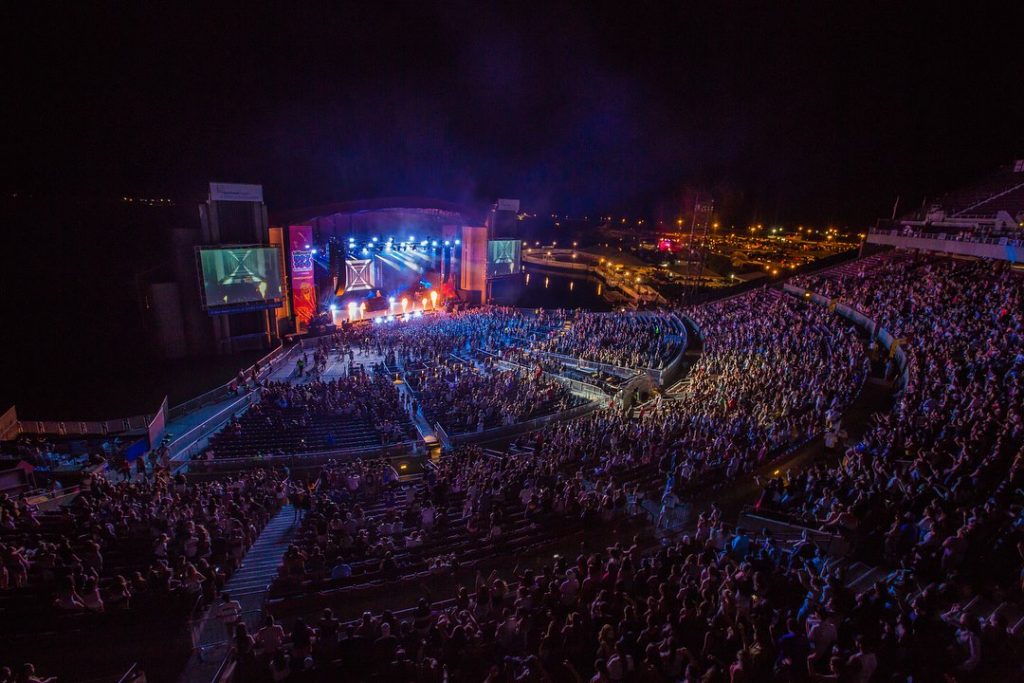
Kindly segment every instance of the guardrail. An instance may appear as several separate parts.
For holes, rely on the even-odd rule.
[[[1024,246],[1024,240],[1005,237],[976,237],[968,235],[959,235],[951,236],[946,233],[938,233],[916,232],[908,234],[899,230],[872,229],[868,235],[868,243],[881,244],[901,248],[970,256],[1008,261],[1012,263],[1019,263],[1024,255],[1017,251]]]
[[[235,379],[184,402],[168,409],[168,420],[177,419],[211,403],[219,401],[230,395],[232,385],[237,384]],[[274,371],[287,359],[296,348],[296,346],[279,345],[269,353],[252,365],[242,371],[248,380],[257,364],[261,367],[257,380]]]
[[[925,231],[906,231],[899,229],[870,228],[869,235],[879,235],[938,240],[964,243],[1019,247],[1024,245],[1024,239],[1017,239],[1006,236],[983,236],[957,233],[953,236],[944,231],[929,232]]]
[[[595,370],[627,379],[629,379],[643,372],[651,372],[647,369],[642,371],[595,361],[584,360],[571,356],[555,352],[536,350],[530,350],[530,353],[555,360],[567,365],[578,367],[584,370]]]
[[[742,522],[743,526],[753,529],[768,528],[773,534],[778,535],[782,532],[791,532],[795,534],[802,534],[806,533],[812,542],[833,557],[843,557],[850,551],[850,543],[840,536],[823,531],[815,527],[811,527],[789,515],[780,512],[769,510],[760,510],[751,506],[747,506],[740,512],[738,525]]]
[[[447,432],[439,422],[435,422],[433,426],[435,433],[443,448],[449,448],[452,446],[452,442]]]
[[[609,396],[608,392],[595,385],[578,380],[570,378],[554,373],[542,370],[543,375],[553,380],[566,385],[573,391],[586,397],[591,400],[601,400]],[[532,369],[520,363],[505,359],[491,351],[480,349],[480,352],[492,357],[498,364],[507,366],[511,369],[523,370],[528,372]]]
[[[284,466],[292,469],[319,466],[331,460],[341,458],[352,459],[375,455],[390,458],[414,455],[418,441],[412,440],[392,444],[369,446],[354,448],[343,448],[283,455],[259,456],[232,458],[215,458],[208,460],[192,460],[188,462],[190,473],[205,474],[251,468],[257,465]]]
[[[469,432],[456,434],[446,437],[454,445],[473,443],[508,438],[536,430],[548,424],[576,418],[598,409],[605,404],[606,400],[595,400],[572,408],[511,425],[505,425],[477,432]]]
[[[201,450],[210,436],[239,411],[247,408],[259,398],[258,391],[253,390],[229,404],[205,420],[174,439],[168,445],[171,461],[180,466],[189,460]]]
[[[686,352],[689,346],[689,334],[687,325],[679,315],[673,312],[669,317],[677,323],[682,330],[680,347],[675,356],[668,363],[665,367],[658,371],[658,382],[660,386],[665,386],[672,383],[676,378],[686,355]]]
[[[906,386],[908,379],[908,367],[906,355],[901,346],[901,341],[894,339],[886,329],[880,327],[876,321],[848,305],[803,288],[788,283],[783,286],[783,291],[793,296],[807,300],[824,307],[834,306],[835,312],[868,332],[873,338],[878,340],[889,353],[891,358],[895,361],[898,371],[898,378],[896,384],[897,390],[902,390]]]

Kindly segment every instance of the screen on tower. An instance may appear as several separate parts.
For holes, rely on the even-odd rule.
[[[202,287],[204,308],[211,314],[236,312],[280,307],[283,302],[282,278],[280,272],[280,256],[277,248],[239,246],[218,248],[201,248],[197,250]]]
[[[499,240],[488,240],[488,277],[493,278],[519,274],[521,270],[521,241],[512,239],[503,239]]]

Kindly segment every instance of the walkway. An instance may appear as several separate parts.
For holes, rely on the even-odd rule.
[[[258,629],[262,618],[263,603],[271,583],[277,575],[284,553],[299,527],[294,515],[294,508],[287,504],[270,521],[247,553],[241,565],[225,586],[225,591],[241,603],[243,620],[253,633]],[[181,683],[211,683],[227,654],[224,626],[211,614],[216,607],[216,602],[202,618],[195,641],[197,646],[180,679]]]

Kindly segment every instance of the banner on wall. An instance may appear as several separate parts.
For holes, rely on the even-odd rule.
[[[307,325],[316,312],[316,295],[314,273],[314,261],[312,251],[312,226],[288,226],[289,255],[291,274],[291,280],[292,302],[297,324],[301,326]]]

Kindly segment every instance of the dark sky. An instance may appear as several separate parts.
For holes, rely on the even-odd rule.
[[[580,214],[611,213],[671,219],[694,191],[712,192],[725,222],[776,221],[861,227],[888,213],[898,193],[906,209],[1024,154],[1024,60],[1021,55],[1022,16],[965,3],[707,2],[538,3],[428,2],[261,3],[51,2],[23,0],[0,8],[0,44],[4,74],[0,129],[0,226],[6,239],[0,275],[4,353],[0,355],[0,409],[14,399],[32,415],[110,416],[154,406],[170,382],[149,359],[138,285],[169,259],[160,239],[167,225],[197,226],[196,206],[210,180],[263,183],[271,211],[374,196],[427,196],[471,204],[518,196],[528,211]],[[177,215],[114,202],[123,195],[175,198]],[[171,369],[173,378],[213,377]]]
[[[274,3],[179,7],[180,3],[120,3],[98,11],[99,3],[7,3],[2,15],[6,93],[2,189],[51,194],[200,196],[208,179],[262,182],[272,210],[351,198],[410,194],[464,201],[520,196],[526,208],[567,212],[648,211],[675,202],[684,188],[713,189],[736,222],[756,218],[857,225],[887,214],[897,193],[908,203],[963,182],[1024,152],[1024,60],[1021,56],[1022,16],[949,3],[559,3],[491,5],[475,2]]]

